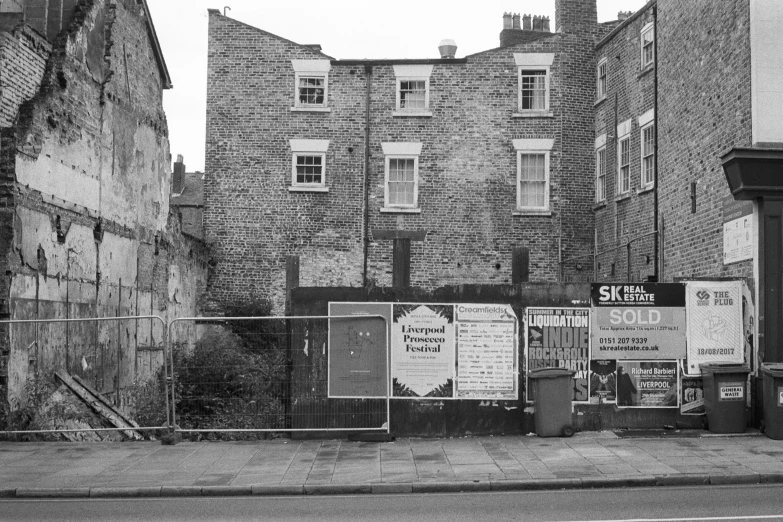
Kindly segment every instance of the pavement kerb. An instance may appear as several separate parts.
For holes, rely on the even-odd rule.
[[[783,483],[783,473],[751,474],[728,475],[706,474],[646,475],[626,477],[590,477],[578,478],[462,481],[347,484],[272,485],[262,484],[239,486],[182,486],[35,488],[0,489],[0,498],[106,498],[161,497],[240,496],[341,495],[368,494],[443,493],[493,491],[519,491],[641,487]]]

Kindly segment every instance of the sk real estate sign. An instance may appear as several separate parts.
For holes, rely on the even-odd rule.
[[[686,346],[685,285],[677,283],[595,284],[591,284],[592,323],[591,333],[592,359],[650,360],[655,359],[669,360],[686,358]]]

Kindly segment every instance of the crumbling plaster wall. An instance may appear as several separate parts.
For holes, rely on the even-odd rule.
[[[206,269],[204,247],[200,242],[183,237],[175,220],[169,221],[170,159],[166,119],[162,107],[163,82],[142,6],[131,0],[80,0],[68,29],[58,35],[38,89],[30,101],[22,103],[10,129],[4,129],[0,172],[15,180],[9,202],[0,209],[7,212],[12,233],[10,242],[0,242],[7,271],[9,304],[5,310],[12,319],[109,317],[153,314],[167,320],[180,315],[196,316],[196,300]],[[153,377],[163,362],[164,321],[150,320],[13,326],[4,347],[7,369],[0,368],[0,379],[6,379],[11,407],[24,403],[24,386],[34,374],[48,379],[58,368],[79,375],[101,391],[128,390],[135,382]]]

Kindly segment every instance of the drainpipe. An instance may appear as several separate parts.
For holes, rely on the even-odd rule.
[[[370,109],[371,93],[372,71],[372,65],[365,63],[365,72],[367,77],[365,101],[365,133],[364,156],[364,162],[363,227],[363,286],[367,287],[368,281],[368,261],[369,239],[369,179],[370,157]]]
[[[653,5],[654,57],[654,126],[655,130],[654,141],[655,150],[654,163],[654,224],[656,232],[660,230],[659,217],[659,191],[658,138],[659,133],[658,118],[658,45],[657,5]],[[661,269],[659,262],[659,252],[663,249],[657,232],[654,236],[654,275],[657,282],[661,282],[662,278]]]

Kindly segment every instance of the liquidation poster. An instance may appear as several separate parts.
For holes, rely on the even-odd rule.
[[[455,304],[456,318],[457,368],[456,391],[457,398],[479,398],[518,399],[517,343],[518,333],[518,320],[510,305],[481,304]]]
[[[635,361],[617,361],[617,406],[623,408],[675,408],[679,406],[678,361]]]
[[[531,308],[526,309],[526,343],[525,352],[527,371],[540,368],[555,367],[570,369],[575,371],[573,401],[580,402],[588,402],[590,397],[589,369],[590,355],[590,308]],[[529,379],[526,389],[530,389]]]
[[[639,360],[652,359],[661,360],[684,359],[686,354],[685,284],[675,283],[599,284],[593,283],[591,290],[592,318],[591,339],[592,357],[602,360]]]
[[[329,303],[329,316],[351,316],[329,319],[328,384],[328,393],[330,398],[385,398],[388,392],[388,348],[387,325],[391,325],[391,309],[388,303]]]
[[[392,397],[454,398],[455,360],[454,323],[454,305],[414,304],[392,304],[393,318],[391,330],[392,348],[391,353]]]

